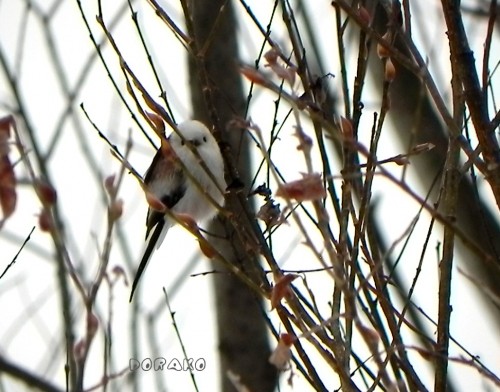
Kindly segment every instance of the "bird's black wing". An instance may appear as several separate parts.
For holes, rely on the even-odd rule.
[[[172,209],[184,195],[186,190],[186,178],[180,167],[176,167],[173,162],[165,157],[161,147],[157,152],[144,178],[144,182],[150,189],[162,202],[168,209]],[[146,240],[150,231],[164,218],[165,214],[159,211],[156,211],[149,208],[147,215],[146,224],[147,228],[146,233]],[[165,188],[165,193],[162,193],[163,189],[158,189],[158,184],[162,184],[162,188]],[[168,189],[170,193],[166,193]]]
[[[169,209],[172,209],[184,195],[186,191],[186,187],[185,180],[181,179],[177,179],[177,184],[174,192],[165,195],[160,198],[161,202]],[[165,214],[162,212],[154,210],[149,207],[146,220],[147,231],[146,229],[146,240],[148,237],[150,232],[157,224],[165,219]]]
[[[129,301],[131,302],[140,278],[154,250],[164,228],[166,223],[165,214],[159,211],[155,211],[149,207],[146,222],[147,229],[146,234],[146,239],[148,238],[150,231],[155,228],[150,238],[143,256],[140,263],[133,281],[131,293]],[[170,170],[171,175],[161,180],[165,185],[165,189],[174,190],[167,194],[162,195],[159,199],[167,208],[172,209],[184,195],[186,191],[186,179],[180,168],[174,170]],[[169,164],[163,156],[161,150],[158,150],[149,169],[146,174],[144,180],[149,187],[155,181],[159,181],[159,177],[166,171],[161,165]]]

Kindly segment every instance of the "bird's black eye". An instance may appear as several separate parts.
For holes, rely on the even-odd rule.
[[[185,145],[185,141],[183,140],[181,140],[181,145],[184,146]]]
[[[203,140],[205,142],[207,142],[207,139],[204,135]]]

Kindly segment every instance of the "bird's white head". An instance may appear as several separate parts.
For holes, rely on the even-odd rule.
[[[193,152],[193,148],[197,151],[209,170],[215,175],[221,187],[225,187],[223,176],[224,165],[218,144],[212,134],[204,124],[195,120],[189,120],[178,125],[178,130],[182,137],[175,131],[170,135],[169,140],[172,148],[183,163],[189,168],[196,171],[194,168],[199,167],[198,159]]]
[[[204,154],[208,154],[213,151],[219,151],[218,146],[216,141],[206,126],[200,122],[195,120],[189,120],[178,125],[178,131],[183,137],[183,138],[175,131],[171,133],[169,140],[174,151],[179,155],[183,155],[185,151],[189,151],[188,145],[190,145],[197,150],[202,158],[205,158]],[[208,159],[209,155],[207,155]]]

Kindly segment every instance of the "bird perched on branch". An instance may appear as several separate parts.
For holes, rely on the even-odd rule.
[[[206,126],[198,121],[191,120],[178,125],[177,130],[171,133],[167,139],[163,138],[162,143],[145,175],[144,182],[147,194],[152,195],[148,200],[150,205],[147,216],[146,225],[146,237],[147,245],[133,282],[130,298],[131,302],[140,278],[155,248],[159,247],[163,241],[168,230],[175,222],[163,208],[173,214],[187,216],[197,223],[211,219],[216,215],[219,206],[223,205],[226,186],[224,175],[224,164],[218,144]],[[155,203],[161,206],[156,208]]]

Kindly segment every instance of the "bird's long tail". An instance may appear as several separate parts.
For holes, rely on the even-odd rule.
[[[150,258],[156,247],[156,250],[165,237],[166,233],[168,230],[169,226],[166,221],[163,219],[158,222],[150,238],[136,273],[132,286],[129,302],[132,302],[133,296],[138,284],[140,278],[145,269]]]

